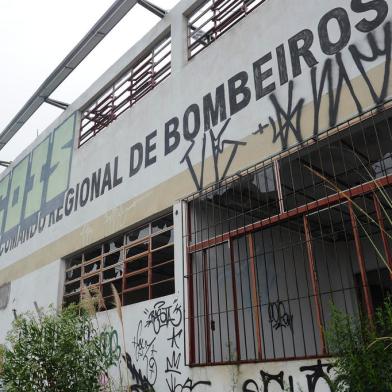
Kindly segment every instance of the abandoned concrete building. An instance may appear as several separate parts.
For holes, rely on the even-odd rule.
[[[392,193],[392,125],[391,98],[392,8],[389,1],[335,0],[182,0],[151,30],[58,117],[0,176],[0,343],[4,339],[15,314],[40,306],[79,303],[82,286],[99,288],[113,323],[120,326],[113,308],[112,283],[122,299],[127,350],[119,349],[135,390],[180,391],[254,391],[329,392],[328,379],[333,376],[324,334],[331,315],[331,304],[352,315],[364,312],[371,316],[391,290],[392,244],[386,233],[392,231],[390,204],[385,201]],[[118,349],[116,333],[111,344]]]

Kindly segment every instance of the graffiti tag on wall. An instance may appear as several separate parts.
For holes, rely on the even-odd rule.
[[[242,392],[267,392],[279,388],[283,391],[296,392],[296,388],[294,386],[294,381],[292,375],[285,376],[284,372],[282,371],[277,374],[270,374],[261,370],[260,373],[261,382],[255,379],[248,379],[242,384]],[[305,366],[300,367],[300,372],[303,372],[306,378],[307,388],[306,390],[302,389],[298,389],[298,391],[309,392],[317,392],[317,388],[323,380],[323,385],[328,385],[331,392],[333,392],[331,371],[332,369],[332,365],[328,363],[323,363],[319,359],[315,365]]]
[[[183,323],[183,310],[177,299],[167,302],[163,300],[158,301],[150,307],[145,309],[143,319],[139,320],[136,334],[132,340],[132,344],[133,350],[132,355],[126,354],[127,367],[136,383],[132,385],[132,391],[152,391],[157,381],[159,372],[163,378],[169,392],[179,392],[192,391],[196,390],[198,386],[205,385],[211,385],[210,381],[194,381],[188,377],[183,376],[184,366],[184,362],[182,344],[181,340],[183,336],[182,321]],[[156,357],[158,348],[157,341],[158,337],[166,342],[165,353],[167,353],[164,363],[158,365]]]

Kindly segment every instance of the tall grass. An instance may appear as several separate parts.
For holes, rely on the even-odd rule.
[[[355,318],[344,314],[332,306],[332,321],[326,332],[328,344],[335,357],[334,364],[337,375],[333,390],[337,392],[392,392],[392,302],[388,297],[382,307],[376,310],[374,318],[363,317]],[[309,165],[304,165],[308,170],[324,182],[326,187],[342,196],[353,208],[354,218],[379,258],[392,276],[392,269],[384,253],[384,249],[380,249],[371,234],[366,228],[359,216],[364,217],[382,233],[388,240],[392,239],[391,234],[386,231],[379,221],[375,219],[351,197],[348,190],[342,190],[337,183],[327,177]],[[364,162],[355,152],[350,150],[361,164],[367,176],[366,178],[358,171],[364,183],[369,183],[373,185],[371,194],[379,204],[383,218],[392,226],[392,214],[387,211],[392,211],[392,200],[387,191],[372,174]]]
[[[382,252],[374,241],[374,240],[366,229],[362,222],[355,213],[355,210],[366,217],[369,221],[377,227],[382,233],[386,235],[388,239],[392,240],[392,235],[386,231],[384,227],[377,221],[352,198],[347,190],[342,190],[338,185],[321,173],[310,166],[305,164],[304,166],[311,172],[325,182],[328,188],[334,191],[345,198],[354,208],[354,212],[356,221],[362,230],[380,259],[388,270],[391,275],[392,273],[392,269]],[[371,174],[365,166],[364,166],[370,178],[367,182],[371,182],[375,184],[375,188],[379,191],[388,207],[392,210],[392,199],[385,190]],[[380,202],[380,206],[384,215],[391,224],[392,226],[392,218],[385,209],[384,205]],[[372,194],[378,198],[378,196],[373,190]]]
[[[101,331],[101,327],[99,319],[97,316],[97,312],[99,312],[106,315],[107,323],[112,329],[115,329],[111,321],[107,307],[104,299],[99,288],[95,287],[90,287],[82,286],[81,299],[79,306],[81,310],[86,311],[89,316],[94,319],[99,332]],[[125,369],[126,377],[126,385],[124,385],[124,378],[122,373],[121,360],[118,365],[119,381],[120,385],[116,388],[115,381],[109,375],[108,385],[102,390],[109,392],[128,391],[130,387],[128,372]],[[122,348],[124,355],[126,351],[125,334],[121,302],[118,292],[112,283],[112,289],[114,300],[115,309],[120,321],[121,329],[121,334]]]

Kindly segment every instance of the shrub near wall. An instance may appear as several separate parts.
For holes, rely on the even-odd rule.
[[[87,313],[75,307],[69,307],[59,314],[52,309],[48,313],[39,316],[32,314],[27,314],[20,316],[14,321],[12,329],[7,338],[7,346],[10,348],[5,351],[5,359],[3,373],[3,379],[7,392],[28,392],[35,391],[44,392],[48,391],[53,392],[90,392],[100,390],[99,378],[102,374],[107,372],[108,361],[105,360],[105,352],[102,346],[99,334]]]
[[[2,376],[4,367],[4,362],[5,348],[4,346],[0,344],[0,392],[4,391],[3,388]]]
[[[327,333],[327,340],[331,350],[336,356],[334,363],[334,368],[337,373],[334,392],[392,392],[392,302],[388,299],[382,307],[377,309],[375,313],[374,322],[370,322],[366,317],[354,319],[334,309],[331,325]]]

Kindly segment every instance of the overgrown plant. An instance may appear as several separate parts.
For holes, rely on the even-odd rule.
[[[2,378],[4,366],[5,346],[0,344],[0,392],[3,391],[3,385]]]
[[[81,301],[79,306],[83,309],[94,319],[99,330],[100,327],[100,323],[97,317],[97,311],[103,311],[106,315],[108,325],[113,328],[105,302],[99,289],[92,287],[92,288],[84,286],[82,289]],[[114,380],[109,376],[108,381],[103,389],[110,392],[119,391],[129,391],[130,385],[128,371],[125,371],[125,380],[123,376],[120,357],[118,363],[114,365],[117,367],[119,375],[119,384],[117,387]],[[111,286],[113,297],[113,303],[115,306],[116,312],[120,322],[122,339],[122,347],[123,353],[126,353],[125,332],[123,319],[121,299],[114,285],[112,283]]]
[[[108,362],[105,358],[106,353],[101,344],[100,335],[89,314],[78,307],[71,306],[58,313],[52,308],[46,313],[40,312],[39,316],[29,313],[18,316],[14,322],[12,328],[7,337],[7,346],[4,357],[4,367],[2,376],[7,392],[27,392],[36,391],[65,392],[70,391],[91,392],[100,390],[100,377],[107,372]]]
[[[1,380],[4,369],[4,362],[5,350],[5,346],[0,344],[0,378]]]
[[[388,298],[383,306],[377,309],[372,322],[365,316],[355,318],[347,315],[333,307],[331,322],[326,332],[327,341],[330,351],[335,357],[333,365],[337,376],[334,384],[334,391],[339,392],[392,392],[392,351],[388,337],[392,336],[392,302]]]
[[[330,389],[337,392],[392,392],[392,304],[391,299],[386,299],[383,306],[377,309],[373,321],[364,316],[357,318],[351,317],[333,308],[331,324],[326,334],[330,352],[337,357],[334,363],[337,376]],[[375,227],[391,242],[392,235],[374,218],[350,196],[350,192],[343,190],[332,180],[319,171],[308,165],[304,165],[308,170],[325,182],[326,187],[338,193],[352,205],[356,221],[374,251],[387,269],[391,275],[392,270],[384,252],[376,242],[371,232],[365,226],[369,225]],[[357,174],[361,175],[364,182],[372,183],[374,188],[372,195],[378,202],[383,217],[390,226],[392,222],[392,199],[389,192],[382,186],[376,177],[369,169],[367,163],[353,151],[351,151],[365,173],[363,176],[358,169]],[[366,218],[366,225],[359,217]]]
[[[355,199],[351,198],[349,192],[340,188],[335,182],[328,178],[320,172],[309,165],[303,165],[314,175],[325,182],[326,187],[334,191],[339,194],[350,203],[351,203],[354,208],[354,212],[356,216],[356,221],[368,240],[377,255],[391,274],[392,274],[392,269],[385,257],[382,251],[375,242],[370,234],[366,229],[364,225],[358,217],[357,212],[364,217],[381,232],[390,240],[392,240],[392,235],[383,227],[365,210],[357,203]],[[392,225],[392,217],[384,205],[384,202],[390,211],[392,208],[392,199],[384,187],[380,185],[377,179],[371,174],[369,170],[356,153],[353,153],[356,158],[360,162],[361,166],[365,171],[368,177],[361,176],[365,182],[373,183],[379,195],[373,190],[373,194],[380,202],[381,200],[380,206],[383,215],[387,220],[390,225]]]

